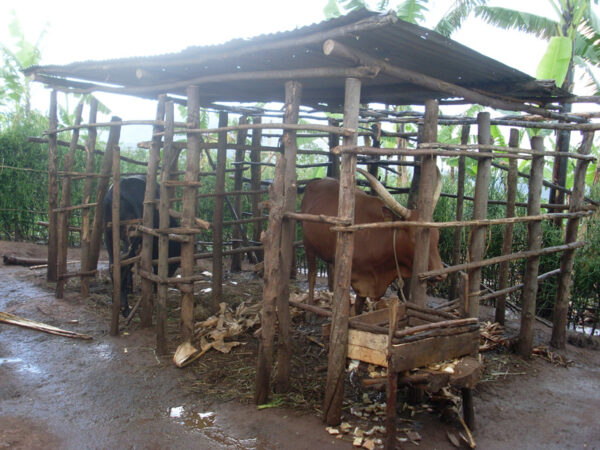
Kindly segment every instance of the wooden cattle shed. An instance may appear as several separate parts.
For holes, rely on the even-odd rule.
[[[68,275],[81,277],[83,294],[96,267],[100,244],[101,204],[111,178],[119,180],[119,127],[141,121],[97,123],[93,106],[88,124],[81,124],[80,108],[68,156],[76,150],[79,128],[88,128],[87,157],[91,160],[98,126],[111,128],[100,174],[94,174],[91,161],[83,175],[71,172],[72,156],[64,159],[61,173],[57,163],[57,133],[56,106],[56,91],[79,93],[108,92],[158,100],[156,120],[143,122],[153,126],[147,166],[147,184],[143,223],[136,228],[144,234],[141,258],[143,324],[152,324],[152,283],[158,284],[157,341],[160,351],[165,349],[165,302],[167,286],[176,286],[182,293],[182,337],[189,343],[193,334],[193,285],[203,278],[194,273],[194,236],[209,225],[197,216],[197,188],[205,176],[215,176],[213,235],[213,290],[216,303],[220,294],[223,249],[222,240],[223,210],[229,196],[234,199],[233,209],[241,219],[239,197],[247,194],[253,198],[253,217],[245,222],[261,222],[260,151],[278,152],[275,174],[269,190],[268,228],[261,238],[265,248],[243,247],[236,250],[242,254],[264,249],[264,285],[262,319],[256,383],[256,401],[263,404],[268,400],[277,333],[276,391],[288,389],[290,376],[289,283],[297,221],[324,221],[337,225],[336,265],[324,418],[331,425],[340,421],[349,325],[349,294],[354,231],[366,227],[417,227],[413,276],[410,283],[411,299],[416,308],[425,308],[427,279],[441,273],[463,274],[463,313],[477,319],[480,299],[494,296],[503,299],[510,290],[523,289],[522,327],[518,346],[524,355],[532,352],[535,299],[539,279],[559,273],[553,344],[564,345],[570,276],[575,249],[583,244],[577,240],[578,220],[589,212],[584,209],[584,184],[594,130],[598,127],[582,116],[561,114],[560,103],[570,101],[570,95],[547,82],[542,82],[473,51],[430,30],[400,20],[395,16],[362,10],[338,18],[290,31],[205,47],[191,47],[177,54],[32,67],[24,71],[52,88],[49,139],[50,238],[48,279],[58,280],[58,296]],[[389,155],[416,157],[414,187],[420,221],[353,225],[355,175],[358,158],[375,174]],[[313,217],[296,213],[297,181],[296,158],[304,149],[298,148],[297,137],[318,133],[329,135],[331,152],[316,152],[328,157],[332,175],[339,160],[340,195],[338,217]],[[456,222],[433,223],[433,184],[437,158],[460,157]],[[459,264],[457,247],[452,265],[439,271],[428,271],[429,230],[436,227],[470,228],[469,261]],[[542,137],[532,138],[532,149],[519,148],[518,127],[582,131],[583,137],[578,153],[544,150]],[[359,136],[371,135],[368,125],[418,123],[421,131],[417,148],[379,148],[369,137],[359,146]],[[524,286],[506,286],[492,295],[480,291],[481,267],[499,263],[506,272],[510,260],[527,258]],[[492,163],[508,172],[507,218],[487,220],[488,188]],[[77,273],[66,272],[66,241],[69,211],[82,209],[82,267]],[[545,159],[576,159],[575,183],[572,192],[542,180]],[[518,117],[493,119],[484,111],[476,119],[439,116],[438,104],[475,104],[522,113]],[[251,152],[251,189],[242,191],[242,170],[236,170],[236,191],[224,192],[226,149],[241,152],[236,160],[242,168],[246,149]],[[477,159],[477,176],[472,220],[463,220],[465,158]],[[567,220],[565,245],[541,249],[541,220]],[[503,256],[484,260],[486,226],[494,224],[506,226]],[[182,242],[182,278],[167,278],[167,240],[176,239]],[[527,221],[529,233],[528,251],[512,253],[512,224]],[[529,188],[526,216],[514,217],[517,176],[526,177]],[[463,124],[462,144],[438,144],[438,125]],[[563,251],[560,270],[538,275],[539,255]],[[513,126],[509,147],[491,146],[490,125]],[[540,204],[543,184],[569,196],[569,206]],[[210,148],[219,150],[214,173],[200,174],[198,168],[200,153]],[[84,205],[69,204],[70,181],[77,177],[85,179]],[[220,112],[218,128],[200,128],[200,107]],[[403,113],[391,108],[368,109],[365,104],[425,105],[424,113]],[[279,147],[265,147],[260,140],[265,129],[282,130]],[[283,102],[283,113],[239,104],[249,102]],[[152,274],[152,236],[159,236],[159,275]],[[115,281],[112,333],[118,333],[119,289]],[[187,122],[174,121],[173,103],[187,105]],[[181,209],[169,206],[169,191],[182,188]],[[173,172],[181,149],[185,148],[186,173]],[[517,160],[531,160],[531,174],[517,173]],[[477,144],[468,144],[468,125],[477,124]],[[181,228],[168,227],[169,212],[181,217]],[[161,179],[161,200],[158,206],[153,198],[158,173]],[[153,208],[160,210],[160,228],[152,227]],[[237,125],[228,126],[228,113],[242,116]],[[343,113],[342,120],[328,120],[323,112]],[[118,183],[114,184],[114,208],[118,208]],[[226,140],[229,132],[238,132],[235,144]],[[58,177],[62,177],[62,196],[58,205]],[[95,200],[92,191],[92,178],[98,178]],[[115,271],[122,264],[115,247]],[[399,138],[414,138],[406,133],[388,133]],[[245,144],[248,131],[252,133],[252,145]],[[254,226],[254,241],[263,227]],[[179,134],[186,136],[186,142],[173,140]],[[119,223],[113,223],[113,233],[118,233]],[[503,301],[497,301],[503,319]],[[90,211],[96,207],[92,227]],[[499,158],[509,164],[492,162]]]

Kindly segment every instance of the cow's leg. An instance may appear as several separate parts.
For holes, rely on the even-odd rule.
[[[362,313],[366,297],[362,297],[357,294],[355,300],[355,315],[359,315]]]

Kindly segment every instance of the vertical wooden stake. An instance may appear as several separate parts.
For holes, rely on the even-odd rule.
[[[57,90],[52,90],[50,99],[49,120],[49,132],[48,156],[49,160],[48,165],[48,215],[49,219],[48,236],[48,256],[47,281],[57,281],[58,267],[58,240],[57,215],[54,211],[58,205],[58,150],[56,129],[58,125],[57,110]]]
[[[161,176],[159,210],[159,229],[167,229],[170,225],[169,208],[169,196],[166,181],[169,180],[171,163],[174,156],[173,146],[174,126],[174,108],[173,101],[164,103],[165,127],[163,158],[161,168]],[[166,354],[168,350],[167,345],[167,307],[168,285],[163,282],[158,285],[156,326],[157,340],[157,351],[161,354]],[[158,252],[159,256],[158,269],[158,275],[161,281],[165,281],[168,277],[169,236],[161,232],[158,242]],[[193,303],[192,305],[192,317],[189,317],[189,300],[187,300],[185,313],[182,299],[182,332],[184,336],[190,335],[190,323],[193,319]],[[183,297],[190,293],[193,302],[193,284],[182,286]],[[186,270],[189,270],[189,259],[186,263]],[[182,271],[184,266],[182,257]],[[152,197],[156,196],[153,191]]]
[[[429,229],[419,228],[414,231],[415,238],[412,276],[410,285],[411,289],[411,301],[420,306],[426,307],[427,281],[421,281],[418,276],[419,273],[427,271],[429,267],[429,259],[430,237]],[[418,220],[425,221],[432,221],[434,206],[433,199],[437,175],[436,156],[423,156],[421,164],[421,176],[419,185],[418,208]],[[437,123],[439,107],[437,100],[427,100],[425,104],[424,142],[431,143],[437,142]]]
[[[222,298],[223,268],[223,230],[225,179],[227,143],[227,132],[220,132],[218,135],[218,144],[216,170],[215,193],[213,220],[213,275],[212,279],[213,299],[212,310],[216,311]],[[228,126],[228,114],[225,112],[219,112],[219,128]]]
[[[275,384],[276,392],[284,392],[289,389],[291,366],[291,350],[289,299],[289,280],[294,250],[293,245],[296,233],[296,220],[284,220],[282,224],[280,251],[280,271],[279,290],[277,298],[278,340],[278,353],[277,372]],[[282,140],[284,147],[285,170],[284,183],[284,212],[295,212],[296,208],[297,184],[296,164],[297,146],[296,132],[289,130],[284,132]],[[287,81],[285,85],[285,101],[284,124],[297,124],[302,93],[302,85],[295,81]]]
[[[569,250],[562,253],[560,267],[561,269],[553,314],[553,329],[550,343],[553,347],[561,349],[566,347],[566,332],[571,279],[575,253],[575,250]],[[580,210],[584,203],[585,183],[585,178],[589,161],[583,160],[578,160],[575,171],[574,180],[573,191],[570,197],[569,208],[569,212],[575,212]],[[580,219],[572,218],[567,221],[565,236],[565,243],[576,242]],[[583,134],[583,140],[577,153],[585,155],[590,155],[595,132],[589,132]]]
[[[69,233],[68,229],[69,225],[70,211],[63,211],[58,214],[57,222],[58,236],[58,277],[55,294],[56,298],[63,298],[64,294],[64,288],[67,280],[60,276],[67,272],[67,258]],[[63,166],[64,172],[71,172],[73,169],[76,149],[79,138],[79,128],[73,129],[73,131],[68,153],[64,156]],[[60,205],[62,208],[70,206],[71,200],[71,175],[66,175],[62,180],[61,200]],[[76,106],[75,117],[75,125],[80,125],[82,120],[83,102],[81,102]]]
[[[350,303],[349,295],[354,245],[354,233],[338,232],[336,244],[333,308],[332,325],[331,329],[326,388],[324,403],[324,421],[330,425],[337,425],[341,421],[348,337],[348,326]],[[341,159],[341,167],[338,217],[354,222],[354,196],[356,172],[356,155],[344,154]],[[344,128],[356,129],[358,125],[361,83],[359,79],[350,78],[345,81]],[[357,145],[357,135],[344,137],[343,145]]]
[[[517,347],[519,353],[523,356],[529,357],[533,350],[533,342],[535,323],[536,298],[538,287],[538,277],[540,256],[534,256],[527,259],[522,296],[521,327]],[[544,157],[535,155],[532,159],[529,186],[527,214],[531,216],[540,215],[540,209],[543,180]],[[542,226],[540,221],[528,222],[528,251],[538,251],[542,245]],[[544,151],[543,137],[535,135],[532,139],[532,149],[538,151]]]
[[[338,155],[334,155],[331,151],[328,156],[329,164],[327,168],[327,176],[333,178],[339,179],[340,173],[340,159]],[[328,142],[330,150],[331,150],[339,145],[339,134],[335,133],[329,133]],[[328,120],[328,125],[332,126],[339,127],[340,121],[336,119],[330,118]]]
[[[250,154],[251,160],[253,163],[251,167],[251,188],[253,191],[257,191],[261,189],[261,167],[257,164],[261,162],[261,150],[262,130],[258,129],[254,129],[252,132],[252,149]],[[262,196],[258,194],[254,194],[252,197],[252,218],[259,218],[262,214],[262,210],[258,207]],[[254,222],[253,227],[253,241],[257,242],[260,241],[263,228],[263,222]],[[255,253],[259,262],[263,260],[263,252],[262,250]],[[261,124],[261,117],[253,117],[253,124]]]
[[[159,133],[165,130],[163,126],[155,125],[153,128],[153,135],[150,148],[146,179],[146,185],[144,199],[142,225],[147,228],[155,228],[154,218],[156,214],[156,207],[155,203],[157,184],[157,175],[162,139]],[[152,326],[153,299],[153,282],[143,276],[141,284],[142,307],[140,314],[142,327],[148,327]],[[147,272],[152,272],[152,266],[154,237],[148,233],[144,233],[142,237],[141,259],[140,264],[141,269]],[[158,122],[164,120],[166,95],[160,95],[157,102],[156,119]]]
[[[456,212],[456,221],[463,221],[464,201],[465,175],[466,170],[465,165],[465,156],[460,156],[458,163],[457,191]],[[455,265],[459,264],[461,248],[462,248],[462,239],[463,229],[460,227],[455,227],[453,235],[453,247],[451,265]],[[455,299],[458,295],[459,273],[454,273],[450,275],[449,299]],[[461,145],[467,145],[469,137],[470,127],[469,125],[463,125],[461,131]]]
[[[398,373],[395,369],[394,365],[393,350],[393,337],[397,327],[398,319],[398,297],[392,299],[390,306],[390,314],[387,353],[388,368],[387,379],[386,419],[386,441],[385,448],[392,449],[396,448],[396,404],[398,381]]]
[[[110,335],[115,336],[119,334],[119,317],[121,302],[121,264],[120,213],[120,150],[118,146],[115,146],[112,151],[113,179],[112,206],[112,216],[113,262],[112,270],[113,278],[113,298],[111,320]]]
[[[234,191],[241,191],[243,187],[243,174],[244,168],[241,163],[245,160],[245,149],[238,149],[235,153],[235,162],[238,163],[235,167],[234,184]],[[242,254],[238,253],[231,256],[231,272],[239,272],[242,268]],[[234,226],[232,231],[233,249],[240,248],[241,233],[239,228]],[[242,218],[242,195],[235,195],[233,208],[240,219]],[[244,145],[246,141],[247,130],[239,130],[237,134],[237,145]],[[248,123],[247,117],[243,116],[239,120],[240,125]]]
[[[509,159],[509,165],[507,177],[507,196],[506,217],[515,217],[515,205],[517,190],[517,167],[518,163],[516,159]],[[503,237],[502,255],[506,255],[512,253],[514,224],[510,223],[505,225]],[[501,295],[496,301],[495,321],[503,325],[505,324],[505,308],[507,295]],[[510,261],[500,263],[499,269],[499,285],[498,290],[502,290],[508,287],[508,281],[509,275]],[[510,133],[509,146],[514,148],[519,146],[519,129],[511,129]]]
[[[194,301],[193,282],[183,288],[181,316],[181,333],[183,341],[190,342],[193,336],[193,327]],[[201,135],[190,133],[187,137],[188,145],[186,155],[186,170],[183,181],[190,182],[196,182],[198,178],[201,148]],[[182,226],[190,228],[194,226],[197,210],[197,202],[196,198],[197,186],[190,185],[184,187],[183,194]],[[200,92],[198,87],[190,86],[187,90],[188,122],[191,128],[200,128]],[[189,239],[181,245],[181,265],[183,277],[192,276],[195,264],[194,254],[195,246],[194,235],[190,235]]]
[[[473,211],[473,220],[483,219],[487,218],[488,195],[490,178],[491,158],[481,158],[478,162]],[[486,226],[472,227],[469,251],[470,261],[479,261],[483,259],[485,248]],[[478,143],[481,144],[489,145],[491,141],[490,120],[490,114],[487,112],[478,113],[477,119],[478,127]],[[478,292],[481,281],[481,268],[469,271],[469,292]],[[469,310],[468,312],[470,317],[479,317],[479,295],[469,296]],[[479,149],[481,153],[490,152]]]
[[[90,230],[91,208],[85,208],[82,212],[81,252],[81,271],[86,271],[90,270]],[[95,127],[88,127],[88,136],[85,149],[86,153],[86,173],[90,174],[94,172],[94,152],[96,144],[97,130]],[[83,203],[86,204],[91,202],[94,179],[92,176],[86,176],[84,186]],[[98,100],[92,96],[90,104],[89,119],[88,124],[96,123],[97,119]],[[90,277],[83,276],[80,278],[81,284],[81,295],[85,297],[89,296],[89,289]]]
[[[114,125],[110,127],[109,135],[104,154],[101,167],[100,177],[97,184],[97,190],[96,201],[98,205],[95,209],[93,224],[92,229],[90,247],[89,270],[96,270],[101,245],[104,228],[103,219],[104,221],[104,214],[103,203],[105,195],[108,190],[110,176],[113,163],[112,152],[113,154],[113,148],[117,146],[120,138],[120,125]],[[114,115],[111,119],[112,122],[120,122],[121,118]]]

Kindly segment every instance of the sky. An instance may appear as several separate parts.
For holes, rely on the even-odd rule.
[[[0,42],[8,43],[8,25],[11,20],[11,11],[15,12],[27,39],[34,42],[44,32],[40,45],[42,56],[41,64],[65,64],[76,61],[109,59],[136,56],[146,56],[180,51],[189,46],[218,44],[236,38],[246,38],[267,33],[289,30],[325,20],[323,8],[327,0],[197,0],[191,1],[173,0],[169,2],[152,0],[105,0],[98,2],[78,0],[1,0],[0,5]],[[498,30],[475,19],[470,19],[452,38],[477,51],[533,76],[546,47],[546,42],[523,34]],[[98,97],[117,114],[126,119],[154,119],[155,109],[153,102],[104,94]],[[497,0],[490,3],[552,17],[553,12],[547,0]],[[424,25],[432,27],[453,4],[453,0],[431,0],[429,22]],[[43,112],[48,110],[49,92],[36,83],[32,101],[33,107]],[[377,4],[377,0],[371,0],[366,3]]]

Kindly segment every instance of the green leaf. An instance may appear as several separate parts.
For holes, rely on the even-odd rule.
[[[539,79],[551,79],[555,81],[557,86],[562,86],[566,76],[572,53],[572,42],[570,38],[559,36],[555,36],[550,39],[549,45],[546,52],[538,66],[536,76]]]

